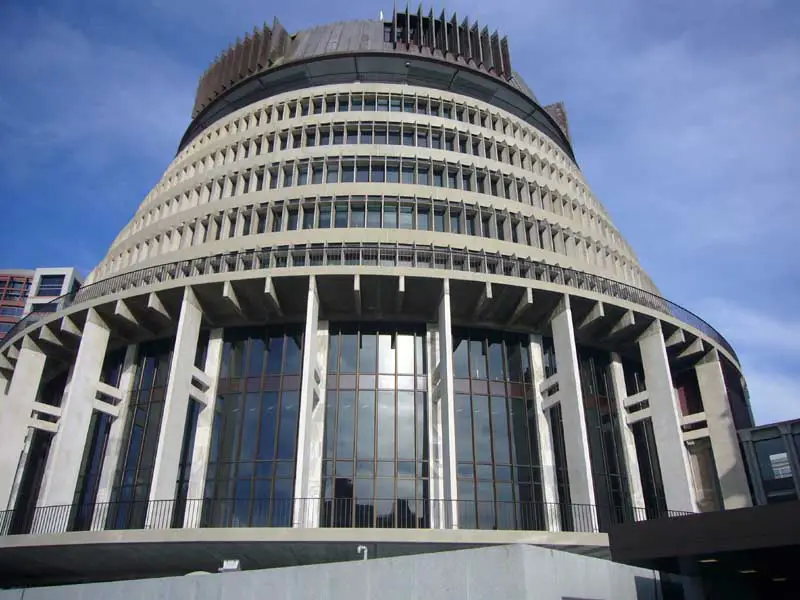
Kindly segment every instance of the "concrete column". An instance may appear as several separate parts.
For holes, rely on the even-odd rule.
[[[441,415],[443,493],[442,502],[445,512],[445,528],[458,529],[458,507],[455,430],[455,415],[453,381],[453,346],[449,280],[445,279],[443,283],[443,292],[438,311],[439,362],[438,367],[438,402]]]
[[[86,445],[98,385],[110,335],[110,329],[93,308],[89,309],[83,330],[70,381],[61,404],[62,413],[58,421],[58,430],[53,439],[37,504],[41,507],[71,504],[74,500],[75,490]],[[67,528],[68,511],[64,511],[64,518],[55,522],[50,518],[50,525],[63,532]],[[50,526],[50,533],[55,533]]]
[[[168,512],[163,506],[154,505],[153,501],[175,500],[181,449],[192,384],[192,378],[202,316],[202,310],[191,287],[185,287],[169,373],[164,406],[149,498],[151,504],[148,508],[148,527],[157,511],[160,519]]]
[[[221,327],[210,331],[209,341],[204,370],[210,381],[209,388],[205,391],[206,403],[199,411],[192,455],[187,495],[187,506],[184,516],[184,528],[199,527],[202,514],[201,501],[204,497],[206,478],[211,445],[220,369],[224,344],[224,331]]]
[[[121,393],[121,399],[118,405],[119,415],[110,425],[106,450],[101,471],[92,523],[92,530],[95,531],[104,529],[109,503],[111,499],[115,476],[124,435],[128,419],[128,408],[137,370],[136,360],[137,356],[137,347],[134,343],[127,346],[118,388]]]
[[[624,375],[624,369],[618,353],[611,353],[610,375],[616,406],[617,418],[623,444],[623,452],[626,468],[629,489],[632,505],[636,509],[645,507],[641,477],[639,469],[638,457],[632,430],[627,423],[624,401],[628,395]],[[646,516],[643,511],[635,510],[634,515],[637,520]]]
[[[752,505],[744,463],[740,451],[737,433],[728,402],[727,393],[721,365],[717,350],[712,350],[698,362],[695,368],[708,429],[723,502],[725,509],[731,509],[747,507]]]
[[[575,505],[584,505],[595,506],[595,497],[589,452],[586,423],[579,371],[576,345],[569,297],[565,295],[558,313],[551,322],[556,359],[560,401],[563,427],[571,502]],[[596,511],[582,506],[573,506],[575,525],[596,530]],[[587,515],[594,523],[587,523]]]
[[[24,447],[33,405],[36,399],[42,378],[46,356],[27,335],[23,341],[7,394],[3,401],[0,423],[0,440],[4,441],[0,455],[0,500],[7,508],[11,508],[11,492]]]
[[[430,475],[429,490],[429,513],[431,517],[430,527],[436,529],[446,528],[446,516],[443,503],[444,493],[444,484],[442,458],[442,445],[441,404],[435,400],[436,388],[434,381],[434,373],[440,360],[439,349],[438,329],[436,325],[428,325],[425,342],[426,346],[427,393],[427,402],[428,420],[427,424],[428,440],[429,471]]]
[[[542,335],[531,335],[529,347],[531,366],[531,384],[535,399],[535,415],[538,441],[539,461],[541,473],[543,491],[544,511],[548,531],[557,532],[561,530],[555,462],[551,430],[547,412],[543,405],[544,398],[539,388],[540,383],[545,380],[545,375],[542,345]]]
[[[695,512],[696,504],[686,450],[683,442],[679,411],[672,383],[672,378],[661,326],[659,321],[654,321],[638,340],[643,366],[645,380],[654,433],[668,510]]]
[[[324,448],[324,406],[318,384],[322,379],[321,373],[325,370],[319,362],[318,348],[320,344],[318,339],[319,319],[319,299],[314,276],[309,279],[309,285],[303,344],[303,357],[297,445],[293,519],[293,527],[307,528],[317,526],[321,507],[321,480],[322,456]],[[327,354],[327,346],[322,351]]]

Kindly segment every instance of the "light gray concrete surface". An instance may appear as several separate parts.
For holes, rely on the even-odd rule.
[[[191,575],[180,577],[4,591],[0,593],[0,600],[142,600],[156,598],[180,598],[190,600],[206,600],[228,598],[243,600],[270,597],[292,600],[334,600],[435,598],[439,600],[494,600],[502,598],[510,600],[656,600],[662,598],[659,573],[653,571],[532,546],[515,545],[362,561],[218,574]]]

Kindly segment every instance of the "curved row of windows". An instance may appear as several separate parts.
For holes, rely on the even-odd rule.
[[[111,268],[121,269],[157,255],[183,248],[243,236],[316,229],[363,228],[398,229],[460,234],[516,243],[574,258],[612,273],[618,277],[641,287],[643,273],[623,258],[596,242],[561,228],[544,220],[476,205],[434,200],[427,198],[388,196],[324,196],[315,198],[294,199],[256,206],[239,207],[201,217],[146,241],[118,256]]]
[[[558,178],[580,180],[577,169],[570,159],[548,138],[536,130],[496,111],[472,105],[464,100],[442,98],[424,94],[411,94],[407,92],[383,93],[354,91],[347,93],[330,93],[283,101],[254,108],[253,112],[232,119],[215,127],[194,142],[178,156],[175,162],[179,163],[193,153],[214,141],[230,135],[235,135],[281,121],[325,114],[373,112],[403,112],[442,118],[482,128],[516,140],[536,150],[561,166]],[[163,186],[168,187],[180,181],[192,171],[192,165],[168,176]],[[580,183],[581,190],[586,191]]]
[[[172,198],[142,214],[115,242],[115,246],[135,233],[165,217],[200,203],[210,202],[268,189],[288,188],[300,185],[347,183],[404,183],[442,187],[485,194],[526,204],[574,220],[577,226],[593,232],[606,242],[618,247],[632,257],[632,250],[610,223],[574,200],[541,187],[535,182],[488,169],[428,159],[371,156],[333,157],[280,162],[223,175]],[[420,134],[398,132],[389,134],[389,143],[420,142]],[[327,135],[319,137],[326,142],[341,140],[334,135],[331,139]]]

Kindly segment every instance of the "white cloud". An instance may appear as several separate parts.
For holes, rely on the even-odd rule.
[[[699,303],[700,313],[719,330],[724,333],[726,337],[737,349],[774,354],[788,353],[796,356],[800,362],[800,320],[789,317],[783,318],[773,312],[767,313],[729,301],[720,299],[711,299]],[[800,398],[800,388],[797,394]]]
[[[15,111],[0,111],[0,129],[6,141],[2,155],[4,167],[11,176],[31,176],[42,165],[55,159],[68,160],[80,166],[96,170],[122,155],[166,163],[188,121],[195,74],[152,48],[130,48],[110,42],[94,40],[81,31],[65,23],[37,13],[22,29],[7,25],[0,36],[0,52],[5,58],[0,74],[7,84],[0,94],[0,105],[15,106]]]

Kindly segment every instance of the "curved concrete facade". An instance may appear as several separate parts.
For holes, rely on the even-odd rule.
[[[247,95],[250,83],[290,66],[281,60],[226,88],[200,107],[180,151],[80,291],[60,300],[60,311],[30,315],[11,331],[0,347],[1,411],[0,497],[5,504],[3,532],[60,535],[76,530],[230,527],[473,529],[548,531],[567,545],[616,521],[746,506],[750,497],[735,431],[752,420],[736,356],[722,336],[702,319],[662,298],[572,160],[565,127],[548,116],[541,127],[483,96],[398,81],[380,70],[399,56],[469,71],[487,89],[513,87],[535,111],[547,115],[518,76],[437,47],[396,38],[400,14],[389,24],[375,23],[395,51],[360,62],[358,80]],[[313,52],[297,59],[310,73],[316,60]],[[437,22],[419,19],[437,41]],[[346,61],[358,59],[360,49],[348,48]],[[231,111],[243,97],[257,98]]]

